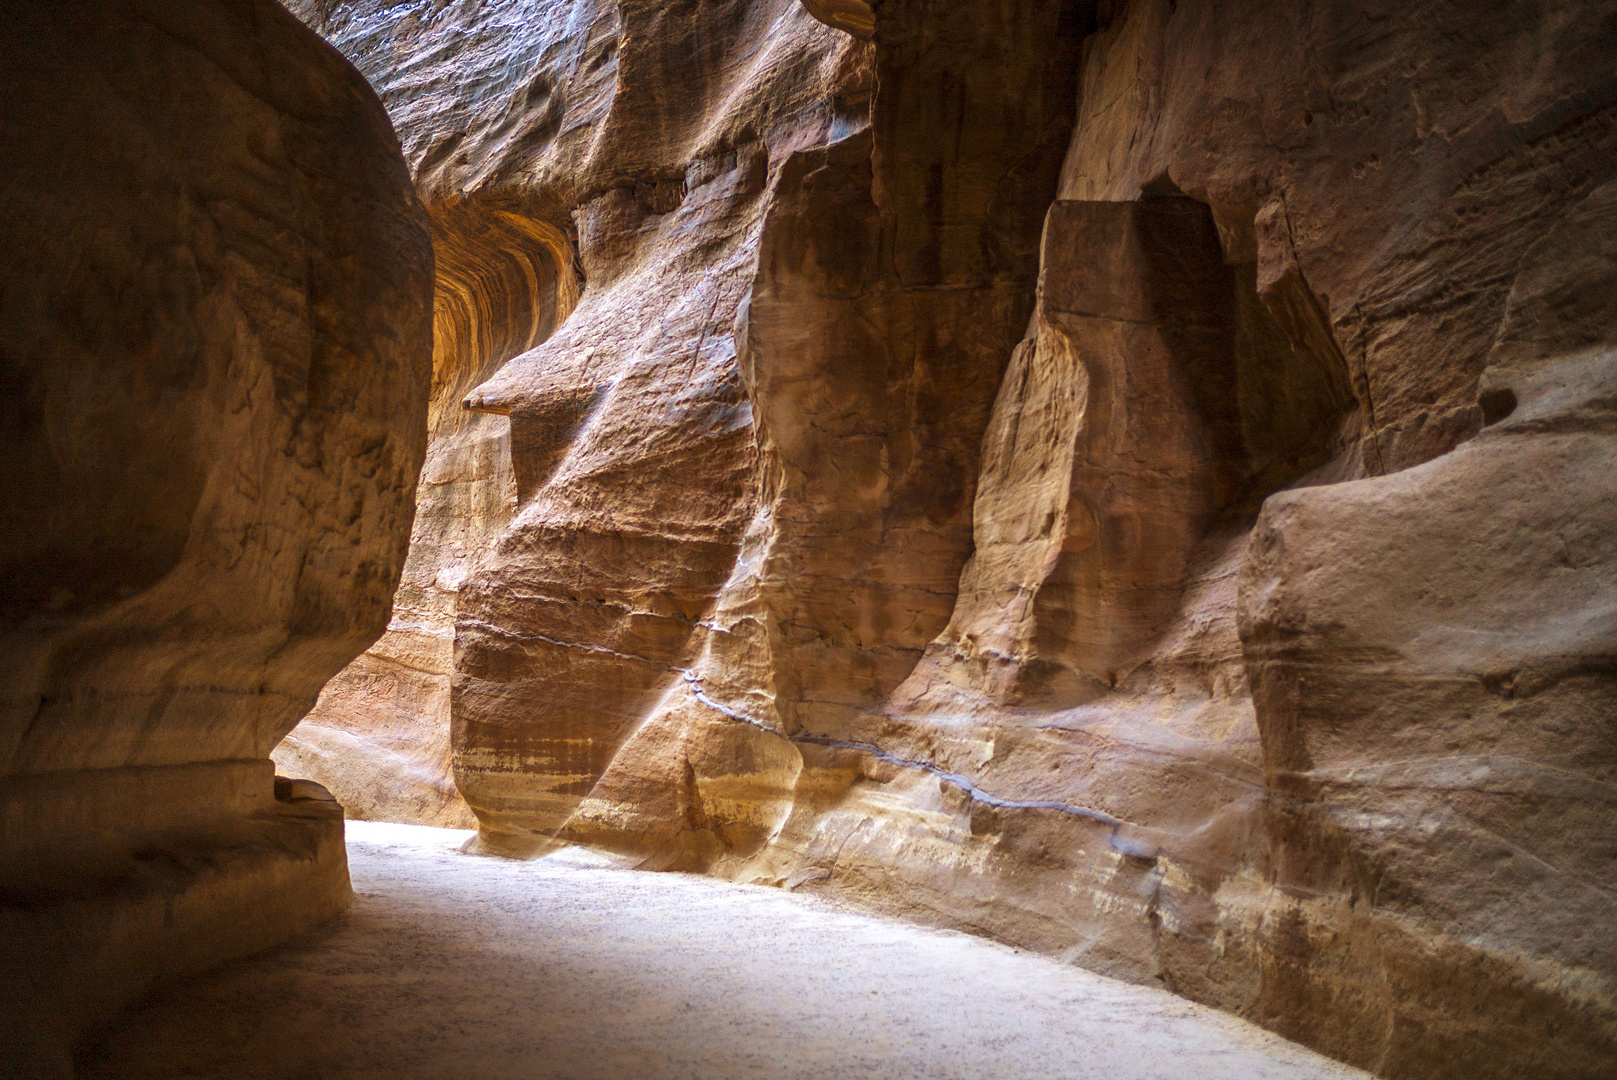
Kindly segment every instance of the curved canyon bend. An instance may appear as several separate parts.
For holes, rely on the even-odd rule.
[[[0,6],[0,499],[0,1073],[14,1076],[1034,1076],[1607,1080],[1617,1069],[1617,2],[1578,0],[63,0]]]

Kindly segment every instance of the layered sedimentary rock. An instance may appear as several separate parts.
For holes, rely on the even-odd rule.
[[[860,46],[785,3],[738,6],[702,15],[609,5],[534,5],[523,13],[454,6],[391,23],[348,8],[302,11],[355,55],[395,110],[424,196],[447,205],[515,204],[579,242],[579,266],[589,285],[563,330],[471,394],[467,402],[489,422],[510,415],[513,475],[523,513],[459,591],[455,772],[461,791],[493,830],[508,811],[526,815],[552,799],[559,826],[691,654],[694,627],[729,574],[757,484],[751,418],[734,360],[733,325],[751,273],[759,228],[782,160],[796,144],[814,145],[865,122],[869,74]],[[442,66],[395,64],[390,58],[431,41],[439,43]],[[624,85],[618,71],[629,64],[648,73],[641,92]],[[578,536],[574,550],[546,558],[543,548],[557,536]],[[663,87],[680,84],[686,99],[669,103]]]
[[[810,889],[997,936],[1227,1008],[1386,1076],[1598,1076],[1617,1061],[1611,848],[1614,703],[1611,184],[1617,177],[1617,19],[1601,4],[1242,4],[1213,0],[1112,3],[578,3],[511,6],[328,4],[304,10],[384,91],[424,191],[445,199],[515,199],[575,241],[585,287],[568,321],[466,396],[471,409],[510,415],[515,511],[457,596],[451,705],[453,773],[489,844],[511,850],[556,838],[602,845],[640,863]]]
[[[317,779],[339,795],[348,817],[470,828],[476,821],[455,788],[450,766],[450,685],[458,589],[510,522],[516,500],[508,421],[501,415],[467,412],[461,404],[468,391],[496,372],[504,361],[544,340],[577,299],[567,235],[543,218],[530,217],[520,201],[445,199],[429,202],[436,259],[433,371],[426,464],[422,470],[411,542],[388,631],[375,645],[327,683],[316,706],[272,753],[281,771]]]
[[[8,989],[0,1029],[5,1069],[57,1069],[73,1033],[151,984],[284,939],[343,909],[349,898],[340,813],[321,800],[275,796],[269,751],[312,705],[322,684],[381,633],[399,577],[425,438],[431,260],[426,225],[384,110],[352,66],[273,2],[110,2],[13,6],[1,16],[8,118],[0,134],[9,168],[0,192],[0,367],[6,388],[0,480],[7,506],[0,525],[0,656],[0,847],[5,859],[0,936]]]
[[[395,24],[343,6],[293,2],[291,9],[345,45],[371,76],[398,122],[420,195],[431,213],[438,274],[434,302],[434,361],[429,444],[410,551],[390,628],[378,644],[330,682],[313,712],[274,752],[283,768],[319,778],[339,795],[349,816],[462,827],[476,822],[453,783],[450,745],[450,688],[459,590],[510,523],[518,497],[504,410],[470,413],[461,406],[468,392],[495,374],[507,360],[545,340],[578,301],[575,230],[566,208],[572,192],[572,163],[611,99],[616,41],[613,9],[557,19],[559,9],[492,9],[464,4]],[[402,28],[418,51],[412,64],[394,63],[406,43],[394,39]]]

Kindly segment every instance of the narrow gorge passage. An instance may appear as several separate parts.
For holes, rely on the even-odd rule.
[[[1014,1077],[1018,1080],[1342,1080],[1365,1076],[1251,1025],[1163,991],[1128,985],[980,939],[867,917],[774,889],[733,885],[691,875],[634,873],[574,847],[528,863],[459,853],[470,832],[350,821],[348,846],[357,902],[345,919],[292,944],[161,994],[128,1014],[79,1063],[83,1079],[388,1077],[392,1080],[576,1078],[930,1078]]]
[[[13,0],[0,10],[0,620],[0,1080],[100,1077],[1062,1077],[1330,1076],[1364,1068],[1381,1080],[1617,1080],[1617,0]]]

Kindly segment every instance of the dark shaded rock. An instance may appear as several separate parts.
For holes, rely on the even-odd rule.
[[[0,82],[9,104],[0,139],[8,169],[0,191],[0,485],[6,508],[0,516],[0,849],[6,862],[0,940],[8,989],[0,1036],[8,1067],[52,1069],[78,1030],[153,983],[282,941],[344,908],[349,896],[339,811],[276,804],[268,752],[312,705],[322,684],[382,632],[400,574],[425,439],[431,257],[425,222],[385,113],[357,71],[276,4],[261,0],[10,5],[0,15]]]

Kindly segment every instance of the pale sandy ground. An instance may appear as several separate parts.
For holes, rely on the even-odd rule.
[[[857,915],[777,890],[731,885],[693,876],[631,872],[573,850],[526,863],[458,853],[467,832],[350,821],[349,843],[356,902],[350,916],[309,938],[161,995],[127,1015],[81,1063],[80,1077],[133,1078],[476,1080],[563,1078],[570,1080],[941,1078],[1016,1080],[1288,1080],[1367,1077],[1231,1017],[1156,990],[1130,986],[980,939]]]

